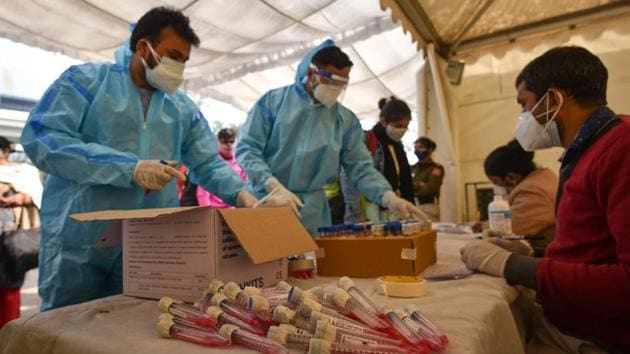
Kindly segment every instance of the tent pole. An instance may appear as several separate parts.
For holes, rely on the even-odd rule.
[[[418,71],[416,76],[417,94],[417,104],[418,134],[417,138],[422,136],[426,136],[428,120],[427,117],[427,77],[426,79],[427,71],[427,64],[426,60],[422,67]]]
[[[440,72],[438,60],[433,44],[428,44],[426,50],[437,106],[438,121],[440,122],[443,129],[446,144],[448,151],[446,155],[448,159],[444,165],[446,172],[444,183],[444,187],[441,194],[440,210],[441,220],[455,222],[461,220],[460,180],[460,167],[457,146],[455,139],[457,132],[452,129],[449,113],[445,96],[444,86]]]
[[[458,161],[458,154],[455,149],[454,138],[454,133],[451,128],[449,113],[447,108],[442,81],[433,43],[429,43],[427,46],[427,54],[437,102],[440,119],[444,127],[447,139],[447,144],[451,153],[451,155],[454,161]]]

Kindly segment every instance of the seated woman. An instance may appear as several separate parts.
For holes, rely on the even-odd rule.
[[[516,140],[511,140],[507,145],[499,147],[490,153],[485,160],[484,165],[486,175],[494,184],[505,188],[508,194],[507,198],[512,214],[512,230],[514,234],[528,236],[535,236],[544,238],[537,240],[530,240],[530,244],[536,248],[544,248],[555,239],[555,210],[556,194],[559,182],[556,174],[549,169],[537,167],[533,162],[534,152],[526,152]]]

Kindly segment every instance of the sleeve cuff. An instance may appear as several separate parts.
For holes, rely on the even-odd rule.
[[[533,257],[525,256],[517,254],[511,254],[507,261],[504,272],[505,279],[509,285],[522,285],[533,290],[537,290],[537,286],[536,275],[538,266],[542,259]]]

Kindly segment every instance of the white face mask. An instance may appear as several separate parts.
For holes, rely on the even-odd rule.
[[[322,84],[320,83],[315,86],[313,90],[313,95],[315,99],[328,108],[331,108],[337,101],[344,89],[338,86],[327,84]]]
[[[520,114],[516,129],[516,138],[525,151],[531,151],[549,148],[556,146],[561,147],[562,143],[555,119],[563,102],[561,94],[559,102],[557,107],[550,118],[549,101],[550,92],[547,92],[536,104],[531,111],[525,111]],[[546,115],[546,122],[543,126],[537,121],[535,116],[531,112],[535,110],[543,101],[546,101],[546,111],[537,116]]]
[[[397,128],[390,125],[387,125],[386,129],[386,133],[390,139],[391,139],[397,142],[400,142],[402,138],[405,134],[407,132],[407,128]]]
[[[183,81],[183,72],[185,68],[184,64],[170,58],[166,57],[159,58],[149,42],[147,42],[149,48],[158,65],[151,69],[143,58],[141,58],[143,64],[145,68],[145,76],[148,82],[151,86],[168,94],[172,94],[175,93]]]

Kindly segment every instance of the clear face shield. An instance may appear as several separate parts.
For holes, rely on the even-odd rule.
[[[326,89],[321,92],[326,92],[316,96],[322,96],[323,100],[318,97],[316,97],[321,103],[327,106],[332,105],[333,101],[342,101],[349,81],[349,78],[333,74],[312,64],[311,64],[310,68],[314,70],[315,77],[317,84],[313,87],[314,91],[320,91],[324,88]],[[321,87],[318,90],[317,87]]]

